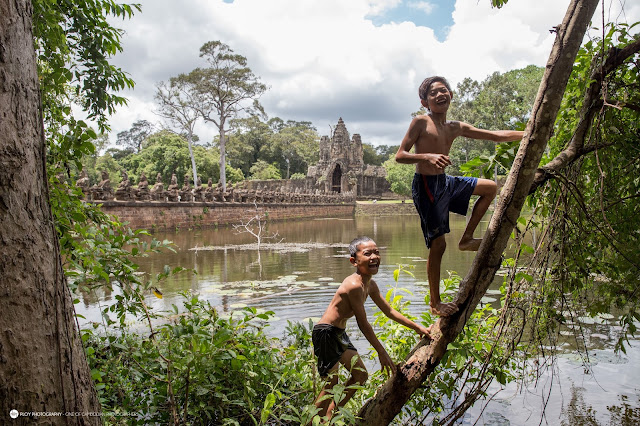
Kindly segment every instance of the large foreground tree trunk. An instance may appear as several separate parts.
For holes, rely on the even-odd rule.
[[[501,264],[501,258],[533,182],[535,172],[538,167],[555,121],[567,82],[571,73],[574,61],[599,0],[572,0],[562,24],[557,30],[557,35],[523,140],[506,183],[502,190],[500,200],[469,272],[461,284],[459,292],[455,300],[461,309],[456,315],[438,320],[431,343],[418,345],[395,376],[387,381],[378,391],[376,395],[363,406],[359,413],[361,425],[388,425],[421,384],[434,370],[444,355],[448,344],[454,341],[463,328],[488,288]]]
[[[48,197],[43,130],[32,28],[32,8],[30,0],[0,0],[0,424],[21,424],[41,422],[51,424],[101,424],[100,418],[87,416],[71,417],[64,413],[98,413],[100,407],[76,325],[71,296],[64,280],[58,242],[53,223]],[[49,412],[62,413],[59,417],[24,418],[15,420],[10,418],[10,410],[21,412]]]

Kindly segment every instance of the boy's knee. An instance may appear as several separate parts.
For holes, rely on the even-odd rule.
[[[444,252],[446,248],[446,241],[444,237],[444,235],[433,240],[431,244],[430,250],[437,252]]]
[[[368,379],[369,376],[368,371],[361,369],[359,370],[355,370],[352,372],[353,376],[354,379],[357,384],[361,385],[365,384]]]
[[[487,179],[483,179],[479,183],[477,187],[479,196],[494,199],[498,191],[498,184],[491,180]]]
[[[497,194],[497,191],[498,187],[496,183],[492,181],[491,180],[491,184],[489,188],[490,189],[489,196],[494,199]]]

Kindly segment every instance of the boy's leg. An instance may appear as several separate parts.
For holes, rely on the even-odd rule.
[[[477,184],[472,194],[480,196],[474,205],[471,215],[459,244],[459,249],[465,251],[477,251],[481,243],[481,239],[473,238],[474,232],[478,225],[497,193],[497,186],[495,182],[487,179],[478,179]]]
[[[448,316],[458,311],[458,307],[453,303],[443,303],[440,298],[439,287],[440,279],[441,261],[446,248],[445,236],[441,235],[433,240],[430,247],[427,265],[427,273],[430,290],[430,304],[432,313],[442,316]]]
[[[330,404],[332,404],[332,398],[328,398],[322,399],[327,393],[331,391],[338,381],[339,376],[338,373],[339,363],[337,362],[330,370],[327,378],[323,387],[321,391],[317,397],[314,403],[316,407],[320,408],[318,415],[322,417],[326,416]]]
[[[328,400],[329,402],[326,414],[330,420],[333,415],[334,408],[344,406],[352,397],[357,390],[349,387],[352,385],[361,385],[365,383],[368,378],[368,373],[362,360],[354,349],[347,349],[342,355],[339,362],[344,365],[350,373],[351,375],[345,385],[346,389],[344,398],[336,405],[334,399]],[[355,362],[353,360],[355,356]]]

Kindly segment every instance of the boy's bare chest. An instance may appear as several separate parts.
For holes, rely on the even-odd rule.
[[[415,145],[416,153],[436,153],[448,155],[452,144],[456,136],[456,129],[455,122],[448,121],[444,123],[437,123],[432,120],[428,120],[425,127]]]
[[[415,144],[416,153],[429,153],[448,154],[453,143],[454,137],[450,132],[443,131],[441,132],[429,132],[422,135]]]

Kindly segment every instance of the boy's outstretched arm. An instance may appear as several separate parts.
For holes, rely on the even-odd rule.
[[[391,307],[385,298],[381,296],[379,289],[375,282],[371,282],[370,287],[369,294],[372,300],[387,317],[402,325],[413,330],[422,337],[430,337],[429,333],[431,326],[427,328],[410,320],[396,310]]]
[[[364,304],[365,297],[364,290],[360,287],[356,287],[347,292],[351,306],[359,328],[378,354],[382,369],[387,370],[393,374],[396,372],[396,366],[377,337],[372,327],[368,321]]]
[[[487,140],[497,142],[508,142],[520,140],[524,135],[524,131],[508,130],[491,130],[479,129],[467,123],[460,122],[461,136],[474,139]]]

